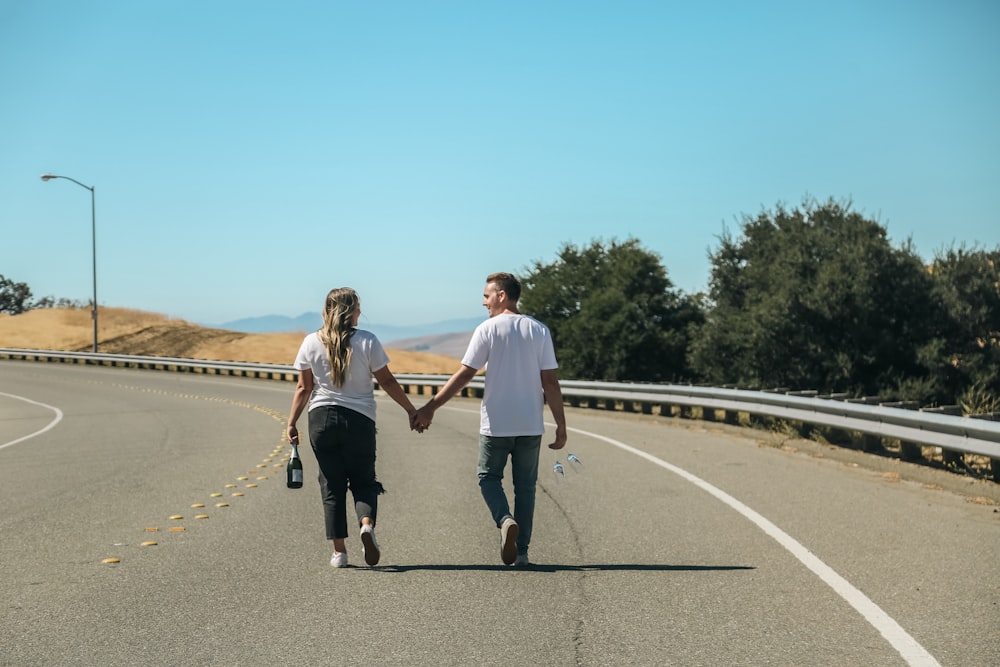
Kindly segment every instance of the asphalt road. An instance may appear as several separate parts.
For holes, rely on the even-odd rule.
[[[475,475],[478,402],[456,398],[440,411],[429,433],[411,434],[404,414],[388,399],[380,398],[378,474],[389,492],[381,498],[378,534],[384,555],[379,567],[330,568],[314,461],[303,447],[307,484],[299,491],[284,485],[282,434],[293,384],[148,371],[0,361],[0,665],[969,665],[1000,665],[1000,517],[996,487],[901,463],[839,455],[826,447],[781,442],[776,436],[697,422],[569,409],[570,444],[585,466],[559,483],[551,469],[558,455],[543,448],[530,570],[502,567],[497,535],[479,493]],[[347,540],[352,563],[362,563],[359,538]]]

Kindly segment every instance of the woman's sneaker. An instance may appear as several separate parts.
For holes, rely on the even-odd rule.
[[[380,559],[380,549],[374,533],[373,527],[369,524],[364,524],[361,528],[361,539],[363,547],[363,554],[367,565],[372,566],[377,565]]]
[[[331,558],[330,563],[332,567],[339,568],[343,568],[348,566],[348,556],[347,552],[334,552]]]

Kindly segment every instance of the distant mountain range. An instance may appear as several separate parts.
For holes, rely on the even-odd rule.
[[[402,349],[416,349],[455,356],[461,356],[470,334],[485,318],[485,312],[483,317],[463,319],[456,319],[424,324],[400,326],[369,323],[362,321],[359,327],[373,332],[385,345]],[[294,318],[285,316],[274,315],[246,318],[211,326],[229,330],[251,333],[312,332],[322,327],[322,316],[318,313],[306,313]],[[464,340],[458,353],[452,353],[439,351],[443,345],[453,350],[464,335]]]

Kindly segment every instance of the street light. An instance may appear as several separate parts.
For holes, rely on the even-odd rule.
[[[51,174],[42,174],[40,180],[47,181],[54,179],[63,179],[71,181],[84,188],[90,191],[92,202],[92,255],[93,277],[93,306],[92,310],[93,330],[93,352],[98,353],[98,312],[97,289],[96,250],[96,219],[95,188],[92,186],[88,186],[70,177]]]

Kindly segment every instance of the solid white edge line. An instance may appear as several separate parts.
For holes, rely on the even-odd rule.
[[[720,489],[685,470],[626,444],[607,437],[579,429],[568,427],[568,430],[601,440],[649,461],[685,479],[718,499],[748,519],[787,550],[862,615],[900,654],[911,667],[940,667],[940,663],[895,621],[870,599],[797,541],[760,514]]]
[[[63,414],[61,410],[53,406],[29,399],[21,396],[0,392],[0,396],[3,396],[22,401],[48,409],[53,411],[56,415],[53,421],[43,428],[35,432],[0,445],[0,450],[19,443],[44,433],[53,428],[62,420]]]

